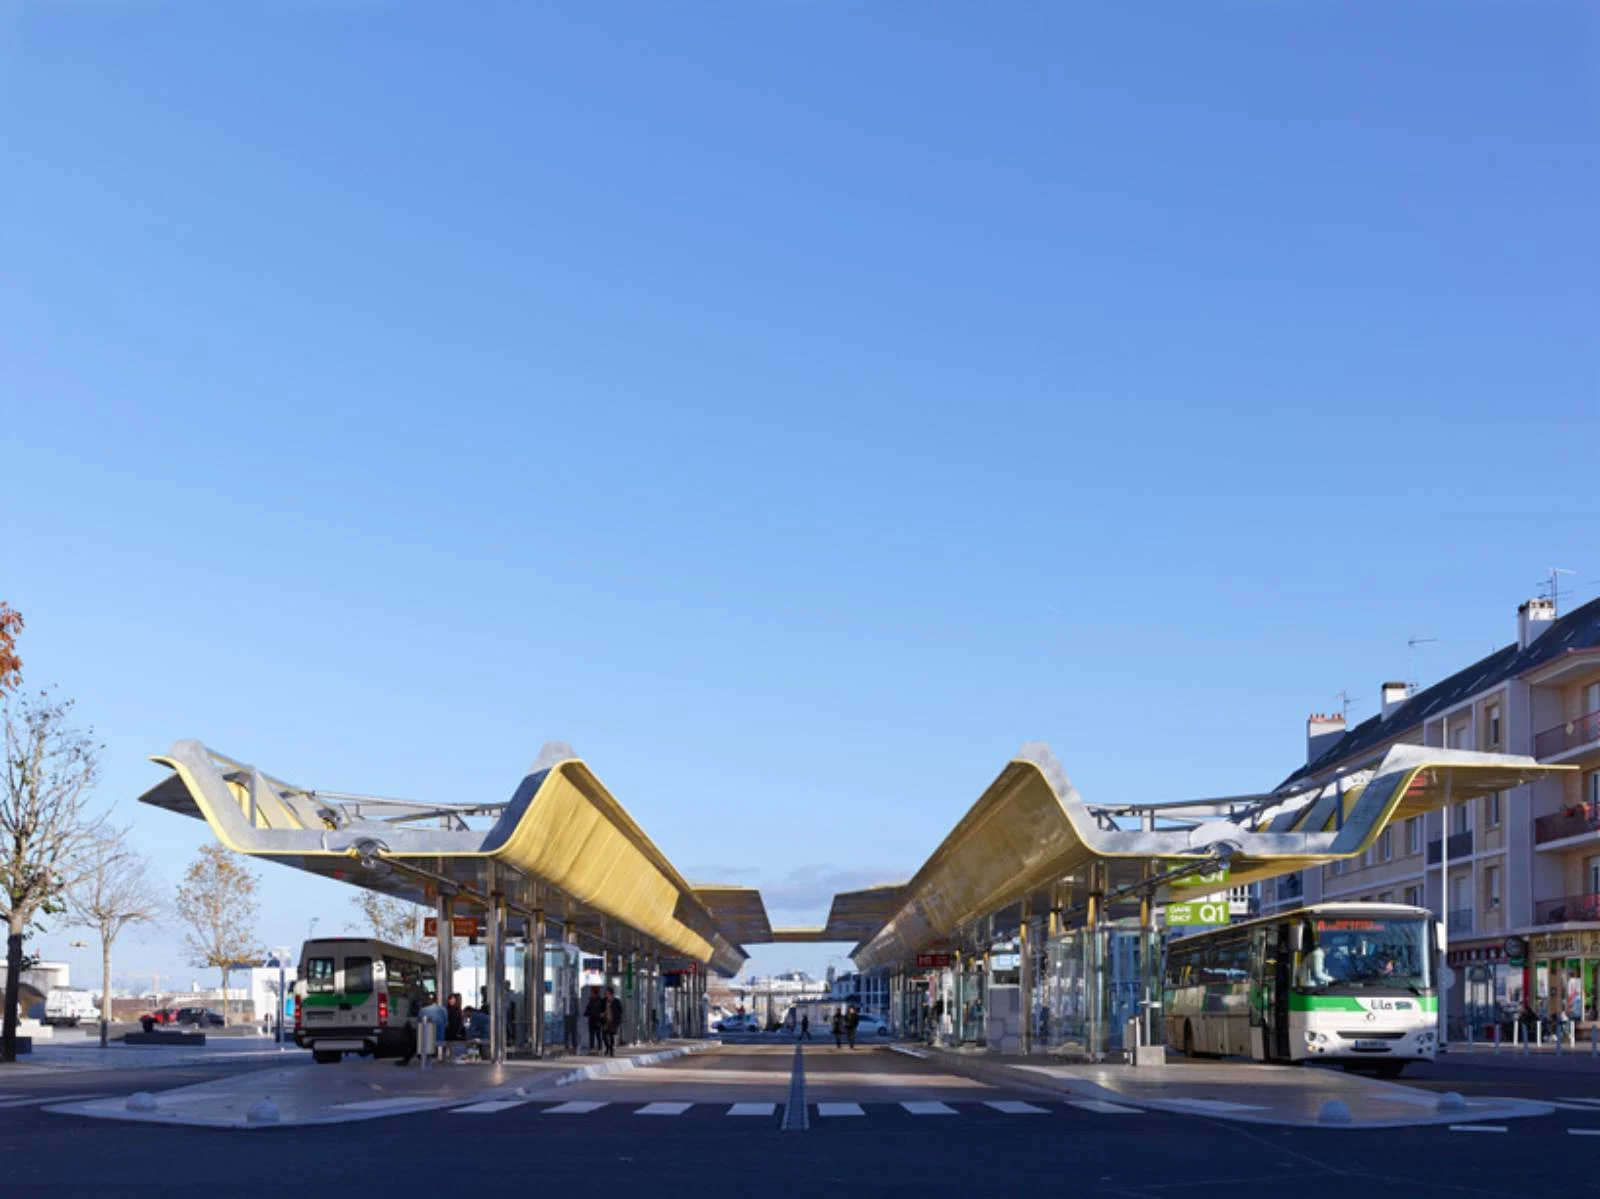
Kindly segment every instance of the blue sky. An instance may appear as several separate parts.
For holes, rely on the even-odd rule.
[[[131,801],[162,774],[144,758],[189,735],[303,785],[448,800],[507,798],[546,738],[570,740],[686,874],[780,887],[784,921],[820,920],[832,889],[908,873],[1026,739],[1047,739],[1090,799],[1156,800],[1268,787],[1302,760],[1304,717],[1348,688],[1364,717],[1419,635],[1416,672],[1427,683],[1514,636],[1514,610],[1554,564],[1582,599],[1600,590],[1592,443],[1599,426],[1600,21],[1588,3],[851,4],[812,0],[656,4],[150,3],[11,3],[0,22],[0,439],[6,460],[0,595],[25,612],[29,684],[58,683],[106,744],[102,794],[174,884],[206,831]],[[264,871],[263,941],[298,942],[311,915],[346,920],[345,896],[291,871]],[[119,971],[195,976],[166,930],[120,948]],[[761,951],[759,968],[826,965],[828,950]]]

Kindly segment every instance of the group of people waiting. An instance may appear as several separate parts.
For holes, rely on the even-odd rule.
[[[450,993],[443,1005],[423,987],[412,993],[412,1008],[419,1022],[430,1022],[434,1027],[436,1045],[451,1042],[487,1042],[491,1034],[486,988],[480,990],[480,1007],[463,1006],[461,993]],[[409,1051],[399,1064],[407,1065],[418,1052],[418,1036],[414,1030]],[[507,1006],[507,1022],[515,1019],[515,1003],[511,1000]]]
[[[614,1057],[617,1035],[621,1027],[623,1016],[623,1006],[611,986],[605,986],[602,992],[600,987],[592,987],[584,1009],[589,1035],[588,1051],[591,1056],[598,1052],[608,1057]]]

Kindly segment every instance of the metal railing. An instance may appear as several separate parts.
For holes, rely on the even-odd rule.
[[[1535,907],[1535,924],[1550,924],[1574,921],[1591,921],[1600,920],[1600,894],[1590,893],[1539,901]]]
[[[1472,933],[1474,928],[1474,908],[1451,910],[1448,914],[1448,928],[1451,935],[1468,934]]]
[[[1586,713],[1574,719],[1540,732],[1534,737],[1534,757],[1543,758],[1562,753],[1580,746],[1600,741],[1600,710]]]
[[[1450,835],[1448,844],[1449,856],[1452,861],[1464,858],[1473,852],[1474,843],[1473,830],[1464,831]],[[1427,843],[1426,861],[1428,865],[1435,865],[1441,862],[1440,839],[1435,839]]]
[[[1539,817],[1534,820],[1534,835],[1536,845],[1600,830],[1600,806],[1580,805],[1562,811]]]

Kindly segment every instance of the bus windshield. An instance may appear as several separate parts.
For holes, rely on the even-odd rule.
[[[1427,921],[1417,918],[1397,919],[1326,916],[1320,915],[1307,919],[1307,932],[1298,981],[1301,989],[1313,991],[1346,987],[1373,988],[1401,988],[1419,991],[1432,987]]]

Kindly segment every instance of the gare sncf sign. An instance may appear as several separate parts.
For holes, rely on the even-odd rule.
[[[1225,899],[1220,901],[1170,903],[1165,907],[1166,923],[1170,926],[1225,925],[1230,924],[1231,912],[1230,903]]]
[[[916,968],[921,969],[947,969],[951,964],[951,953],[919,953],[916,957]]]

